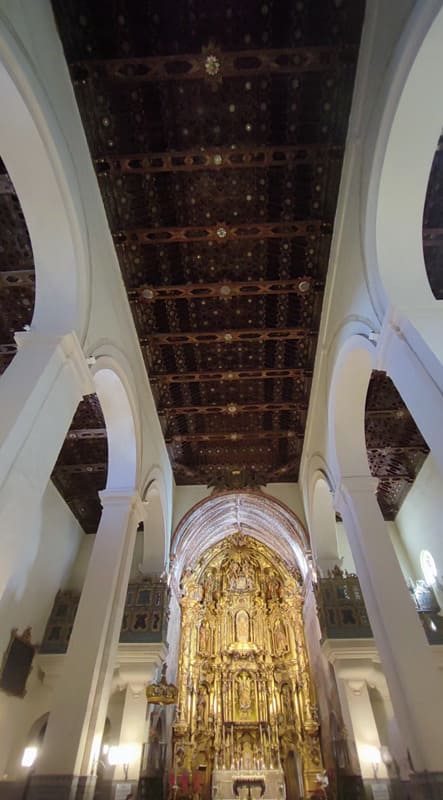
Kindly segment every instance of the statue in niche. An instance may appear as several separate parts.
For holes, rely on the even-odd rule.
[[[228,578],[229,591],[244,592],[253,590],[255,583],[253,566],[249,561],[245,561],[242,565],[238,560],[233,560],[229,569]]]
[[[241,673],[238,680],[238,694],[239,706],[241,711],[248,711],[251,709],[252,701],[252,689],[250,676],[246,673]]]
[[[202,587],[198,584],[197,580],[194,575],[192,570],[189,567],[184,573],[181,580],[181,588],[184,594],[190,599],[195,601],[200,602],[202,598]]]
[[[291,724],[293,721],[293,706],[292,695],[291,690],[288,684],[284,684],[281,691],[281,706],[283,710],[285,719],[287,724]]]
[[[277,577],[272,574],[268,574],[266,581],[266,597],[267,601],[273,600],[277,600],[281,599],[281,584]]]
[[[207,695],[205,689],[201,686],[198,691],[197,706],[197,723],[204,723],[206,718],[207,699]]]
[[[243,742],[242,751],[242,764],[243,768],[247,770],[253,768],[254,766],[253,752],[250,740],[248,738]]]
[[[237,612],[236,617],[236,638],[237,642],[242,643],[246,643],[250,641],[249,618],[248,612],[242,609]]]
[[[202,622],[199,632],[199,650],[202,654],[206,654],[209,652],[210,640],[210,633],[206,622]]]
[[[203,582],[203,598],[204,602],[210,603],[214,600],[214,596],[216,587],[216,577],[215,570],[211,569],[207,574]]]
[[[284,624],[280,618],[277,623],[275,629],[274,635],[275,651],[277,655],[281,655],[288,650],[288,645],[286,632]]]

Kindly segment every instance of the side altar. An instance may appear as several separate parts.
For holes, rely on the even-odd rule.
[[[191,569],[183,573],[181,585],[182,618],[176,717],[173,728],[173,755],[171,784],[177,788],[174,800],[189,797],[189,787],[200,800],[234,800],[237,796],[246,800],[262,797],[266,800],[284,800],[286,793],[292,797],[308,796],[316,787],[318,773],[322,770],[317,713],[303,631],[301,576],[252,537],[237,532],[210,548]]]

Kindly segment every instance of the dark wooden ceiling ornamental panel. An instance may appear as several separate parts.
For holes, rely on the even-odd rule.
[[[434,296],[439,300],[443,299],[443,135],[439,141],[433,161],[427,191],[423,219],[423,239],[425,264],[428,278]]]
[[[385,520],[394,520],[429,452],[428,447],[409,412],[391,380],[384,372],[374,371],[368,389],[365,414],[365,430],[369,464],[372,475],[379,479],[377,498]]]
[[[97,0],[53,0],[53,5],[149,376],[177,483],[223,483],[223,475],[253,472],[263,481],[297,480],[319,324],[364,8],[363,0],[276,0],[215,3],[210,0],[172,0],[138,3],[116,0],[105,7]]]

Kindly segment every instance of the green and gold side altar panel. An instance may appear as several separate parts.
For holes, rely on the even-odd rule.
[[[173,778],[177,787],[191,786],[203,797],[230,798],[247,785],[259,787],[263,781],[265,800],[285,797],[285,788],[296,763],[301,796],[317,787],[316,775],[322,770],[317,713],[303,630],[301,577],[297,570],[289,568],[277,555],[251,537],[238,532],[212,547],[182,577],[182,617],[179,668],[178,696],[173,745]]]

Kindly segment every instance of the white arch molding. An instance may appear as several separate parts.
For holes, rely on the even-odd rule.
[[[110,357],[100,356],[93,367],[94,381],[105,421],[107,434],[108,448],[108,469],[106,490],[115,491],[127,490],[131,491],[137,489],[139,453],[133,409],[128,392],[128,383],[118,364]]]
[[[32,326],[32,330],[59,335],[73,330],[83,342],[88,322],[90,303],[89,257],[84,213],[80,197],[75,170],[67,147],[44,91],[36,79],[35,72],[21,46],[9,30],[0,11],[0,94],[2,101],[2,112],[0,116],[0,153],[16,190],[30,235],[36,272],[36,297]]]
[[[244,491],[226,491],[206,498],[194,506],[179,523],[172,537],[171,556],[174,560],[173,570],[176,578],[180,576],[183,570],[197,560],[209,547],[240,530],[258,540],[277,553],[289,566],[297,566],[305,578],[308,568],[307,558],[310,553],[309,540],[303,525],[296,515],[282,503],[269,495]]]
[[[443,122],[443,88],[441,78],[443,71],[443,12],[441,0],[427,0],[427,3],[416,3],[394,54],[377,107],[372,116],[372,126],[366,139],[365,148],[368,155],[364,170],[365,179],[362,186],[363,208],[362,232],[368,283],[373,296],[385,314],[392,307],[399,316],[411,322],[431,351],[443,362],[443,303],[434,298],[427,276],[423,254],[422,223],[425,198],[433,159]]]
[[[342,476],[370,476],[366,445],[364,420],[367,391],[372,372],[375,367],[375,346],[363,335],[352,335],[344,343],[337,357],[331,379],[328,408],[328,453],[334,480],[334,485],[338,488]]]
[[[324,573],[335,566],[340,564],[341,560],[338,550],[338,546],[335,511],[332,496],[332,488],[323,472],[317,471],[312,478],[310,517],[310,524],[309,528],[311,537],[313,556],[317,567]]]
[[[159,467],[153,467],[150,473],[142,496],[146,509],[144,524],[143,560],[140,567],[143,574],[156,573],[161,574],[167,566],[167,560],[169,544],[168,509],[168,500],[165,482],[162,472]]]

